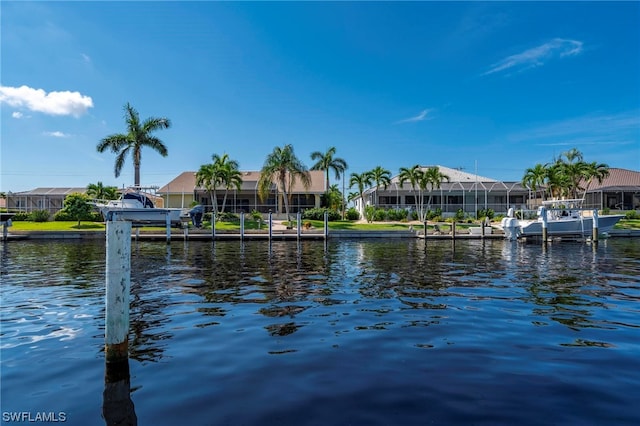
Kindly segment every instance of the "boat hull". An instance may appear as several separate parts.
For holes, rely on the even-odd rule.
[[[106,206],[99,209],[106,221],[117,220],[124,220],[142,224],[153,224],[166,225],[167,221],[173,226],[181,225],[182,209],[144,208],[115,208]]]
[[[581,219],[572,219],[549,221],[547,223],[547,236],[568,236],[572,235],[591,236],[593,233],[593,217],[585,217]],[[503,227],[506,239],[514,239],[520,237],[532,237],[542,236],[543,232],[543,224],[541,220],[533,221],[520,221],[513,219]],[[609,215],[598,217],[598,234],[606,234],[611,231],[617,222],[625,216],[619,215]]]

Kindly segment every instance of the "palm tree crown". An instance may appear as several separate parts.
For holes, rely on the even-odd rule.
[[[317,162],[311,167],[311,170],[320,170],[325,171],[326,185],[326,191],[328,192],[330,188],[329,174],[330,170],[334,171],[336,179],[339,179],[341,175],[348,167],[348,166],[345,160],[341,158],[335,158],[336,148],[331,146],[325,153],[318,151],[316,151],[311,154],[311,159]]]
[[[133,158],[134,168],[134,185],[140,186],[140,174],[141,152],[142,147],[150,147],[164,157],[168,156],[168,151],[163,142],[151,133],[157,130],[169,128],[171,124],[169,119],[151,117],[141,122],[137,111],[128,103],[124,107],[125,111],[125,121],[127,125],[127,133],[112,134],[102,139],[97,146],[97,151],[101,153],[108,149],[117,154],[114,169],[115,177],[119,177],[126,158],[130,151]]]
[[[272,153],[268,155],[263,166],[258,184],[260,198],[263,200],[267,197],[273,182],[277,183],[279,189],[283,194],[283,199],[286,215],[290,221],[289,204],[289,194],[290,190],[299,177],[306,190],[311,186],[311,177],[309,172],[306,167],[296,156],[292,145],[288,144],[283,147],[275,147]]]

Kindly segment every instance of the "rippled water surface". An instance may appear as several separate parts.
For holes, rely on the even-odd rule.
[[[132,242],[132,256],[129,379],[105,380],[104,337],[105,249],[103,242],[13,241],[1,245],[1,401],[3,422],[16,413],[63,415],[68,425],[98,425],[124,418],[142,425],[255,425],[594,424],[640,424],[640,240],[611,238],[594,247],[584,243],[554,243],[546,246],[498,241],[416,241],[403,239],[382,241],[228,242]]]

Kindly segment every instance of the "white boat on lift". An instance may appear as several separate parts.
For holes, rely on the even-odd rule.
[[[158,189],[155,187],[132,187],[123,191],[119,199],[115,200],[99,200],[92,203],[101,213],[106,221],[115,220],[126,220],[140,224],[159,224],[166,225],[167,219],[172,226],[180,226],[183,214],[182,209],[178,208],[156,208],[153,199],[153,194],[146,191]]]
[[[518,219],[514,213],[514,209],[510,208],[506,217],[502,219],[500,225],[507,239],[512,240],[524,237],[541,237],[543,233],[543,224],[546,218],[547,236],[551,237],[558,236],[592,236],[595,217],[597,221],[598,234],[608,234],[618,221],[624,217],[623,215],[615,215],[597,216],[597,210],[582,208],[582,199],[569,199],[565,200],[544,201],[537,211],[537,219],[531,220]]]

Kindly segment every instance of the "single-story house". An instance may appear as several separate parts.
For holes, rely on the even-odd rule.
[[[242,184],[239,190],[233,188],[228,191],[225,206],[225,211],[235,213],[257,211],[264,213],[271,211],[275,213],[284,213],[283,193],[274,182],[268,196],[264,201],[260,197],[258,191],[258,183],[261,175],[261,171],[241,171],[242,177]],[[182,173],[158,190],[158,194],[164,198],[166,206],[172,208],[185,208],[191,206],[194,201],[205,206],[207,211],[212,211],[212,204],[210,195],[205,188],[196,186],[196,171],[188,171]],[[309,171],[312,183],[308,189],[303,186],[298,178],[290,191],[290,212],[294,213],[306,209],[320,207],[321,197],[325,190],[325,175],[323,171]],[[216,193],[218,208],[222,206],[225,193],[225,188],[217,188]]]
[[[609,176],[600,183],[597,181],[592,181],[589,186],[585,199],[585,207],[589,207],[602,209],[607,208],[617,210],[629,210],[640,209],[640,172],[618,168],[609,168]]]
[[[25,212],[29,213],[36,210],[48,210],[52,215],[61,210],[64,206],[64,200],[67,195],[74,193],[86,193],[86,187],[68,187],[60,188],[42,187],[31,190],[13,193],[8,191],[6,194],[6,204],[9,211],[14,212]]]
[[[441,209],[444,217],[453,216],[460,208],[467,214],[475,215],[476,211],[484,209],[492,209],[498,214],[507,211],[509,207],[526,209],[529,192],[520,182],[504,182],[455,169],[442,166],[437,166],[442,174],[448,176],[449,180],[443,180],[439,188],[429,188],[423,191],[423,196],[425,209],[430,210]],[[418,190],[413,188],[407,180],[401,186],[399,175],[392,176],[390,184],[386,188],[374,186],[365,190],[363,200],[359,197],[355,200],[356,208],[362,213],[366,205],[374,205],[379,208],[392,209],[415,209],[416,198]],[[425,165],[424,170],[429,167]]]

